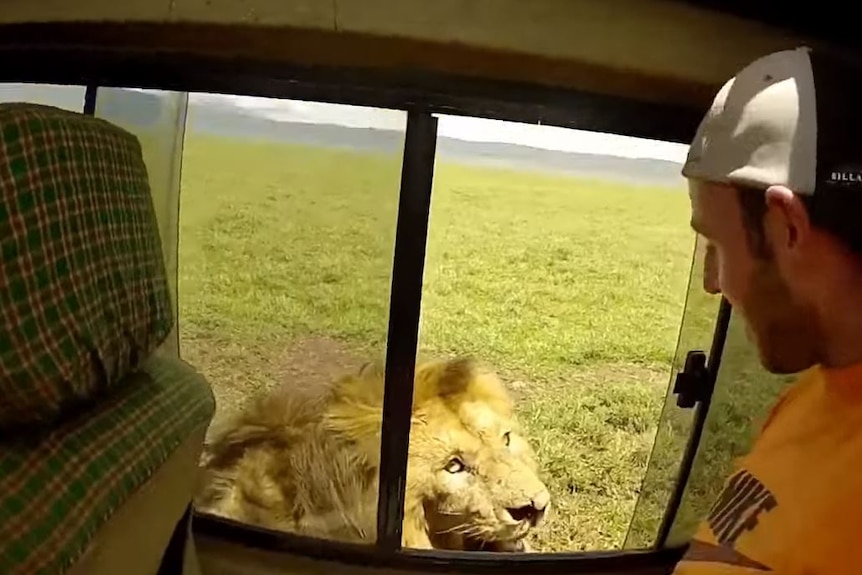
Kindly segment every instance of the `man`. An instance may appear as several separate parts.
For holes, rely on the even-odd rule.
[[[748,455],[741,459],[709,515],[702,524],[674,574],[862,574],[862,72],[817,51],[801,48],[770,54],[751,63],[722,87],[697,131],[682,173],[689,181],[693,228],[708,241],[704,288],[724,295],[745,320],[764,367],[772,373],[801,373],[794,385],[778,400]]]

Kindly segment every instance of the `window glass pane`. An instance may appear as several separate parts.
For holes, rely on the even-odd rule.
[[[449,399],[449,407],[472,396],[480,399],[449,413],[429,399],[414,418],[406,516],[422,508],[433,525],[425,542],[419,534],[409,543],[419,548],[431,538],[436,545],[451,548],[518,549],[517,542],[550,494],[551,512],[526,537],[531,548],[538,553],[621,548],[627,532],[655,436],[677,342],[687,290],[694,236],[689,227],[689,200],[679,170],[685,147],[559,128],[445,116],[440,118],[437,160],[426,263],[420,343],[420,360],[448,360],[470,356],[501,379],[524,431],[506,436],[514,427],[484,392],[454,380],[457,370],[427,373],[469,393]],[[515,455],[528,444],[536,453],[536,474]],[[488,433],[482,441],[471,428]]]
[[[654,545],[660,524],[676,484],[682,459],[694,422],[694,409],[683,409],[678,406],[674,387],[676,375],[683,369],[689,351],[703,351],[708,356],[712,343],[721,297],[707,293],[703,288],[703,261],[706,243],[702,238],[697,237],[688,294],[678,345],[660,421],[647,472],[644,478],[633,519],[624,546],[629,549],[648,548]]]
[[[187,93],[181,92],[100,87],[97,91],[95,116],[105,119],[135,134],[140,142],[144,159],[148,172],[153,203],[158,222],[170,287],[176,307],[177,264],[179,196],[184,134],[186,119]],[[176,324],[174,330],[164,345],[177,352],[178,337]]]
[[[734,311],[731,318],[714,394],[690,477],[668,541],[669,545],[687,543],[693,535],[699,522],[704,519],[732,469],[734,459],[746,453],[780,391],[793,380],[795,376],[774,375],[767,372],[760,365],[756,348],[748,338],[743,318]]]
[[[186,97],[184,93],[153,90],[106,88],[97,89],[96,115],[127,130],[138,136],[148,171],[153,199],[160,231],[171,289],[175,290],[176,283],[177,221],[179,184]],[[53,106],[75,112],[82,113],[86,88],[82,86],[23,84],[0,84],[0,102],[23,101]],[[166,339],[164,346],[176,350],[176,331]]]
[[[0,87],[0,102],[27,102],[52,106],[76,112],[82,112],[86,88],[82,86],[43,84],[13,83],[2,83]]]
[[[390,283],[406,114],[394,111],[271,99],[191,94],[182,173],[179,274],[181,356],[208,376],[219,404],[204,458],[212,471],[198,505],[200,510],[283,531],[331,539],[373,542],[376,536],[377,470],[383,383],[370,368],[359,378],[360,367],[385,355]],[[267,398],[260,410],[252,407],[256,397]],[[225,497],[224,481],[235,491]]]

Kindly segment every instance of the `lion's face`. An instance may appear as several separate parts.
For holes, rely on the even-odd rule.
[[[479,372],[469,361],[425,364],[417,370],[409,459],[406,519],[410,517],[410,506],[421,507],[428,537],[435,548],[511,551],[523,550],[523,540],[530,530],[541,522],[549,508],[550,494],[538,475],[534,451],[519,431],[509,396],[501,382],[491,374]],[[409,536],[409,528],[405,525],[405,536]]]

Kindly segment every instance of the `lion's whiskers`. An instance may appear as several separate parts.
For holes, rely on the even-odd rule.
[[[459,534],[464,534],[462,530],[469,529],[473,527],[468,524],[464,523],[460,523],[453,526],[443,530],[436,531],[436,533],[441,535],[454,533]]]

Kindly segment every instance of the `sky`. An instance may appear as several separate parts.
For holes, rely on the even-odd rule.
[[[471,141],[513,143],[545,149],[633,158],[649,158],[673,161],[681,164],[685,158],[687,146],[675,143],[549,126],[544,126],[478,118],[453,116],[439,116],[438,135]],[[190,96],[190,102],[202,104],[210,102],[232,105],[275,120],[283,120],[295,122],[330,123],[348,126],[387,129],[403,129],[406,119],[406,113],[394,110],[387,110],[303,101],[196,93]]]
[[[439,116],[438,135],[475,142],[498,142],[526,145],[542,149],[633,158],[651,158],[683,163],[688,146],[680,144],[602,133],[478,118],[453,116]],[[406,112],[335,104],[258,97],[194,93],[189,96],[191,105],[212,105],[233,106],[272,119],[296,122],[327,123],[347,126],[399,130],[405,128]],[[0,84],[0,102],[21,99],[52,104],[56,101],[73,102],[82,101],[84,88],[75,86],[36,86],[21,84]],[[154,93],[159,91],[145,90]]]

